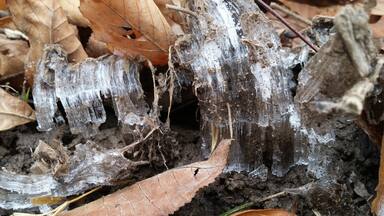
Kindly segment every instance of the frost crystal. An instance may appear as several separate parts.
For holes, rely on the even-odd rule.
[[[38,129],[44,131],[49,131],[57,124],[63,122],[63,118],[58,108],[57,102],[60,101],[64,109],[72,133],[83,133],[92,134],[96,132],[98,127],[106,121],[106,113],[103,104],[103,98],[111,98],[119,122],[129,126],[140,125],[146,115],[148,110],[139,78],[139,65],[132,61],[119,57],[113,55],[100,57],[96,59],[88,59],[78,64],[74,65],[68,64],[67,56],[59,46],[55,45],[50,45],[45,48],[44,54],[38,65],[33,92],[37,118],[38,122]]]

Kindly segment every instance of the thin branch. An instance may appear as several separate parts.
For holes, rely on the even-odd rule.
[[[285,19],[274,10],[267,4],[262,0],[256,0],[257,2],[258,3],[267,10],[278,19],[288,28],[292,31],[300,38],[309,46],[316,52],[318,51],[318,47],[317,47],[314,45],[299,32],[292,27]]]
[[[198,17],[198,15],[194,12],[184,8],[174,5],[166,4],[166,8],[169,9],[177,11],[184,13],[185,13],[194,17],[197,19]]]

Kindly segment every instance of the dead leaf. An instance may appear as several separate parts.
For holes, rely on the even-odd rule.
[[[113,53],[132,57],[139,56],[144,56],[155,64],[167,64],[168,53],[168,49],[175,39],[170,26],[153,0],[114,0],[110,1],[102,0],[81,0],[80,10],[91,23],[91,27],[95,34],[96,39],[105,42],[109,47]]]
[[[26,54],[29,48],[27,42],[23,40],[13,40],[9,39],[6,35],[0,33],[0,80],[8,79],[8,78],[24,73],[24,63],[26,59]]]
[[[80,0],[59,0],[61,6],[67,16],[69,22],[75,25],[83,27],[87,27],[90,25],[88,20],[84,17],[80,11]]]
[[[30,122],[35,121],[35,114],[33,109],[25,102],[18,98],[11,95],[4,90],[0,88],[0,131],[4,131],[20,125],[22,125]]]
[[[92,34],[88,41],[86,48],[86,51],[89,56],[92,57],[96,58],[106,54],[109,54],[110,52],[108,48],[106,43],[100,41],[95,38],[94,34]]]
[[[374,15],[380,16],[384,16],[384,0],[377,0],[377,2],[376,6],[372,9],[371,14]]]
[[[37,174],[46,174],[50,170],[55,177],[66,174],[68,171],[69,161],[69,157],[66,150],[60,141],[54,139],[49,145],[43,141],[39,139],[39,143],[34,152],[33,157],[37,160],[33,166],[32,164],[31,170]]]
[[[384,37],[384,16],[382,16],[377,22],[370,24],[371,28],[373,32],[373,36],[376,38],[380,38]]]
[[[31,85],[35,71],[35,66],[43,51],[44,45],[55,43],[62,45],[64,49],[69,55],[69,60],[73,62],[77,62],[86,58],[87,56],[80,42],[76,36],[75,32],[71,24],[69,24],[63,10],[58,1],[54,0],[7,0],[8,6],[15,24],[18,28],[20,30],[26,34],[30,40],[30,50],[28,54],[28,58],[26,68],[26,77]]]
[[[7,8],[6,1],[7,0],[0,0],[0,10],[5,10]]]
[[[381,142],[381,151],[380,162],[379,175],[379,179],[378,184],[376,188],[376,196],[372,203],[371,211],[377,215],[381,216],[384,212],[384,147],[384,137],[383,135]]]
[[[64,216],[89,215],[121,215],[121,211],[125,213],[122,215],[149,215],[153,216],[160,215],[167,215],[171,214],[185,204],[190,202],[200,188],[204,187],[213,182],[218,175],[220,175],[226,164],[230,146],[231,140],[223,140],[218,146],[216,150],[212,155],[209,160],[188,165],[172,169],[145,180],[138,182],[133,185],[102,198],[88,204],[62,214]]]
[[[334,16],[343,6],[335,3],[333,4],[325,4],[325,6],[314,5],[310,4],[306,4],[301,2],[289,0],[280,0],[280,2],[294,12],[305,18],[310,19],[317,15],[330,16]]]
[[[285,210],[279,209],[258,209],[254,210],[247,210],[235,213],[230,216],[295,216],[296,214],[289,212]]]

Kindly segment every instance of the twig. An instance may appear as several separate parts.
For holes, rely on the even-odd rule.
[[[263,198],[258,200],[246,203],[236,207],[220,215],[221,216],[229,216],[236,212],[246,209],[247,209],[255,205],[255,203],[261,202],[265,202],[266,201],[277,197],[284,196],[288,194],[288,192],[284,191],[277,193]]]
[[[268,5],[262,0],[256,0],[258,4],[259,3],[262,6],[278,19],[288,28],[293,32],[300,38],[309,46],[316,52],[318,51],[318,47],[317,47],[314,45],[308,40],[299,32],[292,27],[286,20],[275,11]]]
[[[243,204],[232,209],[220,215],[221,216],[229,216],[236,212],[249,208],[253,206],[257,203],[264,202],[271,199],[287,195],[289,194],[294,195],[301,195],[307,193],[313,186],[313,182],[304,185],[297,188],[291,188],[285,189],[282,191],[278,193],[259,199]]]
[[[123,153],[129,149],[134,148],[135,146],[149,138],[154,132],[155,131],[159,128],[158,127],[154,127],[144,138],[136,141],[132,143],[127,146],[120,149],[121,152]]]
[[[227,103],[228,114],[229,122],[230,140],[231,139],[233,139],[233,124],[232,126],[233,122],[232,121],[231,108],[229,103]]]
[[[71,200],[65,202],[56,208],[48,212],[42,214],[38,214],[20,213],[15,213],[11,215],[15,216],[52,216],[56,216],[71,204],[81,199],[98,190],[102,187],[100,186],[99,186]]]
[[[297,20],[302,22],[308,25],[312,25],[312,23],[309,19],[305,18],[294,12],[273,2],[271,4],[271,8],[281,11],[289,16],[290,16],[296,19]]]
[[[169,9],[177,11],[184,13],[185,13],[194,17],[197,19],[198,19],[198,15],[194,12],[187,9],[183,8],[179,6],[174,5],[166,4],[166,8]]]

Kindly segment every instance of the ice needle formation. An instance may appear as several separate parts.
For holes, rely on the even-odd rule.
[[[89,58],[78,64],[73,65],[68,63],[66,53],[57,45],[47,45],[43,56],[38,65],[36,78],[33,90],[34,102],[36,109],[38,124],[38,129],[42,131],[48,131],[53,129],[55,125],[63,122],[64,118],[58,107],[58,101],[60,101],[65,112],[72,133],[80,133],[84,132],[90,134],[95,133],[100,125],[106,121],[106,113],[103,104],[103,98],[111,98],[119,122],[132,128],[141,126],[144,119],[147,115],[148,110],[139,78],[139,64],[113,55],[100,57],[96,59]]]

